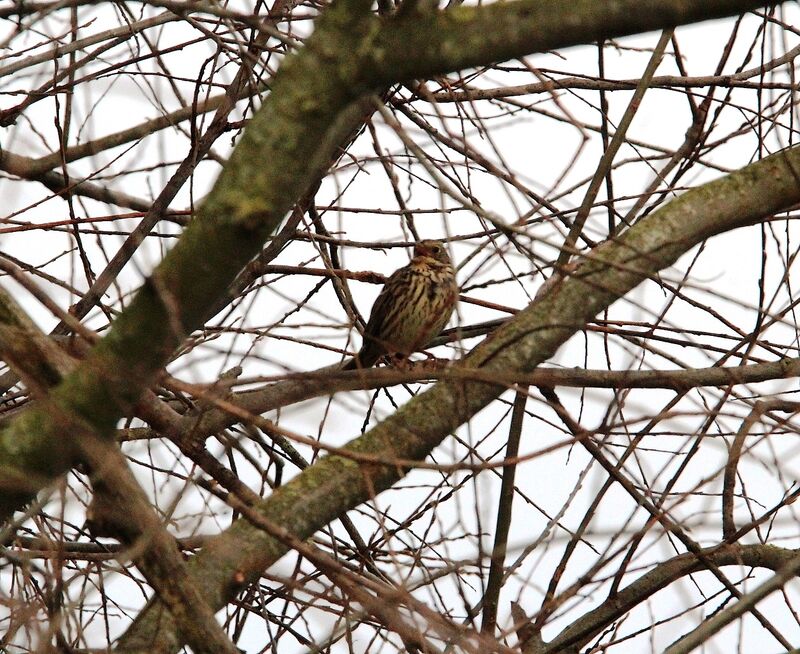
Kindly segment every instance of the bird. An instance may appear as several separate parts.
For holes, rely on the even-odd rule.
[[[422,240],[415,244],[413,257],[407,265],[397,270],[388,278],[373,305],[365,328],[361,350],[342,369],[347,370],[371,367],[387,354],[400,354],[405,357],[425,347],[444,327],[452,314],[458,295],[458,287],[453,266],[444,244],[436,240]]]

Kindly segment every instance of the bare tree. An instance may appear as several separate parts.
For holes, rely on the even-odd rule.
[[[734,0],[513,1],[480,5],[344,0],[332,4],[43,1],[2,6],[2,183],[0,357],[5,363],[0,444],[2,650],[9,651],[237,652],[564,652],[792,649],[800,644],[796,510],[798,337],[791,271],[798,251],[795,207],[800,201],[795,60],[800,51],[796,6]],[[349,371],[341,366],[360,347],[365,317],[386,275],[406,262],[411,244],[430,237],[443,240],[459,270],[460,302],[448,328],[409,363]]]

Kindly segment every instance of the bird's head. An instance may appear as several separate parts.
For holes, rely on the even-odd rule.
[[[423,257],[432,259],[441,263],[450,264],[450,258],[444,245],[441,241],[433,240],[422,240],[415,245],[414,252],[414,258]]]

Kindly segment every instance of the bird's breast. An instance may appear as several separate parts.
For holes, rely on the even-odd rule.
[[[451,267],[446,265],[431,266],[428,261],[418,265],[412,264],[411,274],[413,281],[410,285],[412,290],[403,306],[398,309],[405,315],[395,323],[402,326],[389,339],[398,352],[409,354],[425,347],[443,328],[450,318],[457,295],[457,289]]]

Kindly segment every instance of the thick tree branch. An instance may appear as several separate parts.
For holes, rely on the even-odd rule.
[[[658,565],[619,592],[616,596],[574,622],[551,641],[525,650],[526,654],[553,654],[566,651],[578,651],[588,640],[645,600],[682,577],[705,568],[705,564],[692,553],[679,555]],[[758,545],[713,547],[703,550],[703,556],[719,567],[734,565],[770,569],[777,572],[796,568],[799,562],[797,551],[760,544]]]
[[[510,59],[534,52],[566,47],[578,43],[585,43],[738,14],[776,3],[741,0],[710,0],[703,2],[684,0],[618,0],[600,3],[593,0],[522,0],[515,2],[498,2],[476,6],[460,6],[433,14],[410,12],[388,22],[375,39],[371,58],[372,70],[370,74],[376,84],[421,78]]]
[[[297,374],[265,386],[232,395],[230,401],[249,413],[260,414],[314,398],[344,391],[381,388],[422,380],[459,380],[491,383],[511,388],[519,384],[546,387],[560,387],[628,389],[635,388],[659,388],[683,391],[693,388],[748,384],[800,376],[800,358],[788,358],[773,362],[724,367],[713,367],[682,370],[609,370],[540,368],[526,373],[511,371],[490,371],[483,369],[467,369],[455,366],[433,371],[423,368],[406,371],[388,368],[376,368],[355,372],[342,371],[337,364],[311,372]],[[192,414],[183,417],[183,430],[201,440],[236,423],[238,419],[236,415],[212,408],[200,416]]]

